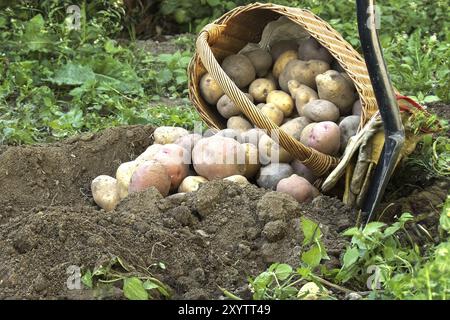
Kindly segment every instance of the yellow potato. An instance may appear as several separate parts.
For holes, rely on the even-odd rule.
[[[205,178],[201,176],[188,176],[183,180],[178,189],[178,193],[183,193],[194,192],[198,190],[201,184],[206,182],[209,181]]]
[[[321,74],[317,75],[316,80],[319,98],[322,99],[327,100],[335,104],[339,109],[341,116],[348,115],[352,111],[352,107],[357,97],[356,90],[353,83],[347,75],[338,72],[334,70],[329,70]]]
[[[207,74],[203,75],[200,81],[199,88],[200,86],[200,92],[205,101],[210,104],[215,105],[221,96],[224,94],[218,83],[213,79],[209,73],[205,73]]]
[[[115,178],[105,175],[100,175],[93,180],[91,184],[91,189],[94,201],[98,205],[106,211],[111,211],[115,209],[120,200],[120,199],[117,187],[117,181]]]
[[[240,116],[234,116],[230,118],[229,118],[227,122],[227,128],[229,129],[233,129],[240,132],[246,131],[251,129],[253,126],[249,121]]]
[[[280,128],[281,129],[293,137],[297,140],[300,141],[301,134],[303,130],[307,125],[311,123],[306,117],[297,117],[283,124]]]
[[[274,67],[273,65],[272,74],[277,80],[285,68],[286,66],[290,61],[298,59],[298,55],[296,50],[288,50],[281,54],[275,62]]]
[[[245,177],[241,175],[232,175],[234,176],[230,176],[223,179],[224,180],[237,183],[241,185],[245,185],[250,183],[249,182],[246,177]]]
[[[318,100],[318,95],[315,90],[305,85],[301,84],[296,80],[288,80],[288,86],[291,96],[294,100],[297,113],[301,116],[303,116],[303,107],[308,103],[314,100]]]
[[[154,143],[157,144],[171,144],[175,143],[175,141],[181,137],[189,134],[189,131],[185,129],[180,127],[162,126],[157,128],[156,128],[154,132],[153,133],[154,139]]]
[[[284,117],[287,117],[292,114],[294,105],[294,103],[290,95],[283,91],[279,90],[274,90],[269,93],[267,97],[267,103],[271,103],[274,105],[283,112]]]
[[[269,103],[267,104],[261,108],[261,112],[271,120],[277,125],[281,125],[282,121],[283,123],[284,116],[283,112],[279,109],[273,104],[271,103]]]
[[[128,194],[128,190],[131,179],[132,176],[137,167],[140,163],[139,161],[129,161],[131,162],[126,162],[121,164],[116,171],[117,186],[118,192],[120,199],[121,199],[125,198]]]
[[[258,149],[254,144],[248,143],[243,143],[242,146],[244,147],[245,151],[245,171],[243,174],[245,177],[250,179],[254,177],[257,173],[261,166],[259,162],[259,154]]]
[[[254,80],[250,85],[249,90],[249,94],[253,97],[256,102],[265,102],[267,97],[269,93],[275,90],[276,90],[276,86],[274,82],[265,78],[261,78]]]
[[[153,159],[155,154],[159,152],[163,146],[162,144],[152,144],[140,155],[134,160],[138,162],[140,161],[151,160]]]
[[[323,61],[319,60],[311,60],[307,61],[297,60],[291,60],[286,66],[279,78],[279,86],[283,91],[288,92],[288,82],[291,80],[296,80],[300,83],[310,87],[310,88],[315,89],[316,87],[316,82],[315,80],[316,76],[325,72],[330,69],[329,64]]]

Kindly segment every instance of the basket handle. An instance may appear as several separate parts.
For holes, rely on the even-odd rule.
[[[317,176],[321,176],[328,172],[329,169],[337,165],[339,161],[337,158],[321,153],[316,150],[306,146],[299,142],[284,131],[280,129],[277,125],[263,114],[233,82],[223,70],[217,61],[210,47],[210,43],[213,43],[222,35],[223,25],[213,24],[208,24],[203,28],[198,37],[196,43],[196,48],[200,58],[205,68],[218,83],[224,92],[247,117],[253,123],[259,127],[266,130],[269,135],[278,135],[280,145],[314,172]]]

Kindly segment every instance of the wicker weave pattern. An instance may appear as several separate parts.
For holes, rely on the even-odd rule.
[[[353,81],[361,99],[363,108],[360,127],[364,125],[370,117],[378,108],[365,63],[362,57],[327,23],[309,11],[304,9],[292,8],[276,5],[255,3],[250,5],[233,9],[211,24],[205,26],[198,36],[196,44],[196,52],[189,66],[189,94],[191,100],[199,112],[203,120],[211,127],[221,129],[225,127],[224,120],[213,107],[209,106],[200,95],[199,86],[199,80],[207,71],[217,81],[223,90],[241,110],[251,122],[260,128],[267,130],[269,134],[278,134],[280,145],[320,176],[324,174],[337,165],[339,159],[319,152],[302,144],[282,130],[262,113],[231,80],[221,68],[219,62],[229,55],[234,54],[244,47],[248,42],[259,42],[264,26],[282,15],[301,26],[330,52],[338,61]]]

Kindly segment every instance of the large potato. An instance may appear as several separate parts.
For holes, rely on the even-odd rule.
[[[318,98],[317,92],[311,88],[305,85],[301,84],[296,80],[290,80],[288,83],[288,88],[292,98],[294,99],[297,113],[301,116],[303,116],[303,107],[308,103],[314,100],[317,100]]]
[[[331,68],[330,67],[329,64],[323,61],[319,60],[311,60],[307,61],[299,60],[291,60],[286,66],[279,78],[279,83],[280,87],[283,91],[288,92],[288,82],[291,80],[297,80],[301,84],[303,84],[315,90],[317,86],[315,80],[317,75],[322,74]]]
[[[275,79],[278,79],[281,74],[285,68],[286,66],[290,61],[298,59],[298,55],[296,50],[288,50],[280,55],[277,60],[276,60],[272,70],[272,73]]]
[[[256,146],[258,145],[260,137],[265,134],[264,131],[264,130],[257,128],[253,128],[247,131],[242,133],[241,132],[240,141],[242,143],[250,143]]]
[[[268,103],[261,108],[261,112],[272,121],[277,125],[281,125],[282,121],[283,123],[284,116],[283,112],[273,104],[272,103]]]
[[[162,164],[157,161],[153,160],[144,161],[137,167],[132,176],[129,187],[129,193],[139,192],[147,189],[153,186],[165,197],[169,194],[171,183],[171,179],[166,169]]]
[[[253,97],[256,102],[266,102],[267,96],[268,96],[270,92],[276,90],[276,86],[274,82],[268,79],[264,78],[260,78],[255,80],[250,84],[249,90],[249,94]]]
[[[171,144],[181,137],[190,134],[188,133],[190,132],[183,128],[179,127],[162,126],[157,128],[156,128],[153,134],[154,138],[154,143],[157,144]]]
[[[243,53],[249,58],[255,70],[258,77],[262,77],[266,75],[272,64],[272,57],[270,53],[265,50],[261,49],[257,49]]]
[[[250,60],[247,56],[240,54],[237,54],[226,57],[223,61],[221,67],[230,78],[239,88],[243,88],[247,86],[255,79],[256,75],[255,69],[252,64]]]
[[[293,169],[295,174],[306,179],[307,180],[311,183],[314,183],[317,179],[318,177],[314,175],[314,174],[311,169],[310,169],[301,162],[297,159],[291,162],[291,166]]]
[[[261,168],[258,175],[257,181],[257,185],[263,188],[275,190],[278,183],[281,180],[292,175],[293,174],[293,170],[289,164],[285,163],[273,163],[268,165]]]
[[[308,180],[293,173],[292,175],[279,181],[276,188],[276,191],[286,193],[290,195],[294,198],[300,203],[312,201],[313,197],[313,193],[312,186]]]
[[[301,135],[300,141],[304,144],[310,147],[315,149],[320,152],[330,155],[336,155],[340,148],[340,130],[337,124],[333,122],[329,121],[323,121],[325,122],[312,123],[305,127]]]
[[[245,151],[239,142],[232,139],[219,136],[212,136],[214,137],[205,138],[199,141],[195,146],[192,152],[193,165],[196,172],[200,175],[205,177],[209,180],[218,179],[222,179],[229,176],[236,175],[242,175],[245,171]]]
[[[347,145],[350,138],[356,134],[360,123],[360,116],[356,115],[351,115],[353,116],[348,116],[343,119],[339,124],[340,132],[340,150],[342,153],[345,149]]]
[[[106,211],[110,211],[114,210],[117,205],[120,201],[117,185],[117,181],[115,178],[105,175],[100,175],[93,180],[91,184],[91,189],[93,197],[95,203]]]
[[[299,46],[296,40],[281,40],[270,45],[270,52],[274,62],[278,59],[280,55],[287,51],[292,50],[297,51]]]
[[[276,163],[286,163],[292,161],[293,158],[291,154],[281,146],[268,135],[264,134],[259,141],[258,148],[259,152],[260,160],[262,164],[268,164],[269,162]]]
[[[175,143],[176,144],[182,147],[188,151],[190,153],[195,145],[202,137],[200,134],[196,133],[192,133],[181,137],[176,140]]]
[[[253,128],[253,125],[247,120],[240,116],[234,116],[230,118],[229,118],[227,122],[227,128],[229,129],[233,129],[239,132],[243,132],[249,130]]]
[[[206,182],[209,181],[205,178],[201,176],[187,176],[182,182],[179,187],[178,190],[179,193],[183,193],[194,192],[198,190],[201,184]]]
[[[150,145],[144,152],[135,159],[136,162],[147,160],[151,160],[153,159],[155,154],[159,152],[163,146],[162,144],[155,144],[157,143]]]
[[[129,161],[131,162],[126,162],[121,164],[116,171],[117,187],[118,192],[120,199],[121,199],[125,198],[128,194],[128,190],[131,179],[132,176],[137,167],[140,163],[139,161]]]
[[[319,98],[333,102],[339,109],[341,115],[346,115],[350,113],[354,102],[356,99],[356,93],[355,88],[352,82],[346,77],[342,74],[334,70],[330,70],[322,74],[317,75],[316,80]]]
[[[298,49],[298,56],[300,60],[305,60],[305,61],[313,59],[325,61],[329,64],[333,63],[333,58],[329,51],[325,48],[315,39],[311,37],[308,39],[301,42]]]
[[[274,90],[269,93],[267,97],[267,101],[268,105],[270,103],[274,105],[283,112],[283,117],[287,117],[291,115],[294,107],[294,103],[290,95],[283,91],[279,90]]]
[[[154,159],[162,164],[166,169],[169,176],[171,180],[171,185],[170,190],[176,190],[182,181],[188,174],[189,169],[189,165],[191,162],[191,156],[189,151],[182,147],[176,144],[168,144],[163,146],[159,152],[155,154]]]
[[[244,147],[245,153],[245,170],[243,174],[246,178],[253,178],[257,173],[261,166],[259,162],[259,153],[258,149],[254,144],[248,143],[243,143],[242,146]]]
[[[200,92],[205,101],[210,104],[215,105],[221,96],[224,94],[218,83],[213,79],[209,73],[205,73],[207,74],[203,75],[200,81],[199,88],[200,86]]]
[[[218,100],[217,105],[217,109],[220,114],[225,118],[228,119],[233,116],[237,116],[242,114],[241,110],[237,107],[233,101],[226,95],[224,95]],[[254,100],[252,96],[246,92],[246,96],[253,102]]]
[[[303,130],[307,125],[311,123],[309,119],[305,117],[297,117],[283,124],[280,128],[287,133],[296,139],[296,140],[300,141],[301,134]]]
[[[337,106],[331,102],[326,100],[318,99],[312,101],[308,103],[303,107],[302,114],[306,117],[313,122],[331,121],[336,122],[339,118],[339,110]]]

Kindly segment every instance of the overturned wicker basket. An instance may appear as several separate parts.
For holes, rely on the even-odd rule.
[[[220,116],[215,107],[209,105],[201,96],[199,89],[199,82],[202,76],[208,71],[224,91],[250,121],[258,127],[267,130],[270,135],[274,129],[278,131],[280,145],[317,174],[321,176],[327,173],[339,163],[339,158],[324,154],[304,145],[283,131],[263,114],[232,81],[221,68],[219,63],[227,56],[238,52],[249,42],[255,43],[260,40],[264,27],[270,22],[284,16],[302,27],[329,51],[340,64],[353,81],[361,99],[363,108],[360,129],[377,110],[377,104],[364,59],[356,51],[348,42],[326,22],[307,10],[270,4],[253,3],[249,5],[235,8],[207,26],[199,33],[196,44],[196,52],[189,66],[189,90],[190,98],[203,119],[211,128],[224,129],[226,120]]]

